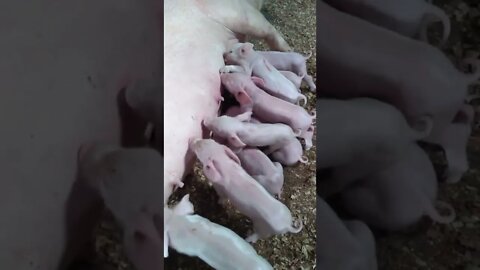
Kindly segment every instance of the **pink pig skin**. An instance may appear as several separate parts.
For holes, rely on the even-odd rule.
[[[252,111],[254,116],[262,122],[271,123],[283,123],[289,125],[295,132],[308,130],[316,116],[314,110],[311,116],[304,108],[303,108],[272,96],[259,89],[253,82],[248,75],[241,73],[224,73],[220,75],[222,83],[230,93],[234,95],[244,111]]]
[[[341,193],[341,200],[349,213],[371,225],[384,230],[393,231],[400,230],[417,222],[423,215],[427,215],[436,222],[443,223],[451,223],[455,218],[455,212],[451,206],[444,202],[436,201],[438,184],[433,166],[428,156],[415,142],[408,146],[405,154],[397,159],[394,164],[360,180],[355,184]],[[442,216],[436,211],[435,204],[450,209],[450,215]]]
[[[159,98],[156,102],[157,107],[164,103],[164,114],[154,114],[149,118],[156,119],[155,123],[162,122],[165,132],[164,143],[165,173],[164,198],[166,202],[173,191],[175,184],[192,170],[194,155],[188,151],[188,142],[190,138],[200,138],[208,135],[203,132],[201,123],[204,118],[217,116],[219,102],[221,98],[219,70],[224,65],[223,54],[236,34],[247,35],[265,40],[273,50],[287,51],[291,49],[279,32],[270,24],[256,7],[260,5],[262,1],[220,0],[207,0],[201,1],[181,0],[164,0],[164,32],[165,41],[163,50],[165,58],[164,83],[164,95],[165,102]],[[183,78],[177,75],[188,71],[190,75]],[[154,97],[144,97],[148,99]]]
[[[283,75],[289,79],[297,85],[296,81],[300,81],[297,87],[300,88],[302,79],[305,83],[306,82],[312,92],[315,92],[316,86],[313,80],[312,76],[308,75],[307,71],[306,62],[311,56],[311,52],[308,56],[304,56],[298,53],[294,52],[263,51],[257,51],[262,56],[271,64],[280,71]],[[294,77],[290,74],[287,73],[291,72],[297,75],[297,77]],[[287,72],[286,76],[284,72]]]
[[[127,255],[137,269],[142,270],[158,269],[164,264],[161,255],[164,247],[160,231],[162,223],[155,222],[163,219],[163,198],[158,194],[162,187],[163,167],[163,160],[160,154],[155,150],[147,148],[134,148],[124,149],[110,145],[91,143],[82,146],[79,152],[79,177],[99,192],[106,206],[113,214],[124,230],[123,238]]]
[[[254,148],[245,148],[237,154],[241,162],[241,166],[271,194],[276,195],[280,198],[282,191],[284,180],[283,168],[281,164],[277,162],[272,162],[261,150]]]
[[[269,152],[273,152],[280,148],[291,138],[295,138],[296,135],[290,127],[284,124],[279,123],[275,124],[263,123],[250,123],[251,112],[248,112],[232,117],[224,115],[222,116],[204,120],[203,124],[216,135],[222,138],[225,138],[235,151],[247,146],[253,146],[257,147],[268,146]]]
[[[303,78],[290,71],[280,71],[281,74],[286,78],[292,82],[298,90],[300,93],[301,83],[302,85],[302,80]]]
[[[275,234],[296,233],[300,232],[303,226],[300,220],[298,228],[293,226],[293,219],[289,210],[286,206],[272,196],[241,167],[239,158],[226,147],[221,145],[210,139],[200,140],[192,140],[191,148],[195,153],[202,164],[205,176],[211,181],[215,189],[221,198],[229,200],[239,211],[247,216],[252,220],[254,228],[254,233],[245,239],[249,242],[254,242],[259,239],[267,238]]]
[[[468,60],[477,66],[475,74],[465,74],[458,71],[441,51],[427,44],[407,38],[398,34],[336,10],[321,1],[317,4],[317,27],[318,35],[330,37],[326,39],[322,39],[317,42],[317,63],[323,63],[317,66],[318,74],[323,74],[321,91],[323,95],[338,98],[347,98],[368,96],[392,104],[403,112],[409,123],[413,124],[424,116],[429,115],[433,117],[434,125],[430,136],[423,141],[434,142],[451,124],[456,114],[461,110],[467,91],[468,85],[474,83],[480,76],[479,60]]]
[[[426,41],[426,35],[428,24],[434,21],[441,21],[443,25],[443,32],[442,43],[446,42],[450,34],[451,26],[449,17],[442,9],[424,0],[399,0],[387,1],[365,0],[325,0],[326,3],[344,12],[351,14],[375,24],[381,26],[409,37],[419,37]]]
[[[292,103],[298,104],[300,100],[303,100],[303,107],[307,102],[306,97],[300,93],[293,83],[284,76],[270,63],[253,49],[253,43],[237,43],[232,46],[228,52],[224,54],[225,61],[228,65],[220,71],[223,72],[232,72],[244,71],[247,75],[259,77],[265,82],[261,87],[272,95]]]
[[[122,127],[125,123],[120,111],[124,109],[117,101],[123,99],[121,89],[135,81],[152,79],[162,74],[161,53],[162,6],[158,1],[142,0],[105,0],[65,1],[29,0],[23,1],[7,0],[1,3],[0,79],[2,86],[0,93],[0,122],[2,126],[0,152],[1,201],[0,206],[0,270],[39,270],[66,269],[72,260],[77,258],[77,252],[69,250],[83,247],[84,242],[90,240],[89,227],[97,222],[91,216],[100,209],[93,195],[76,181],[77,149],[86,140],[104,140],[116,144],[122,143]]]
[[[377,266],[375,241],[372,233],[364,223],[357,220],[342,221],[335,212],[321,197],[317,196],[316,211],[317,241],[316,250],[317,266],[321,269],[331,269],[348,270],[352,269],[365,270],[376,270]]]
[[[299,162],[304,163],[308,163],[308,158],[305,156],[303,156],[303,149],[301,144],[297,138],[293,138],[281,148],[271,154],[272,160],[276,161],[286,166],[292,166]]]
[[[317,100],[317,122],[322,128],[317,131],[317,169],[333,168],[332,178],[318,181],[317,185],[321,191],[323,197],[327,197],[340,191],[353,182],[358,179],[388,166],[404,153],[406,146],[429,135],[431,128],[431,119],[427,117],[423,127],[415,129],[409,125],[400,111],[391,105],[374,99],[366,98],[356,98],[348,100],[323,99]]]

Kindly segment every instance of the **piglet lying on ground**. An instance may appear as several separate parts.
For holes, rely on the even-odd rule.
[[[294,138],[299,135],[300,135],[298,130],[296,135],[289,126],[280,123],[276,124],[252,123],[249,122],[252,112],[248,112],[232,117],[225,115],[211,119],[205,119],[203,122],[204,126],[217,135],[228,140],[229,144],[235,148],[242,148],[246,146],[251,146],[258,147],[267,146],[270,148],[266,151],[270,153],[282,147],[290,138]]]
[[[355,220],[343,222],[323,199],[317,196],[316,213],[317,239],[316,252],[318,269],[345,270],[377,270],[375,241],[372,233],[366,225],[362,222]]]
[[[286,77],[290,79],[291,77],[290,75],[285,76],[285,73],[282,71],[289,71],[297,75],[306,82],[311,91],[315,93],[316,86],[313,80],[312,76],[308,75],[307,71],[306,62],[311,56],[311,52],[308,56],[304,56],[298,53],[294,52],[265,51],[258,51],[258,53],[272,65],[276,68]],[[300,88],[301,83],[296,87]]]
[[[247,241],[254,242],[260,239],[269,237],[275,234],[283,234],[288,232],[295,233],[300,232],[303,226],[300,220],[298,227],[294,227],[292,216],[288,208],[279,201],[274,198],[241,167],[238,157],[225,146],[221,145],[210,139],[196,139],[190,142],[190,148],[196,155],[199,160],[202,164],[205,176],[211,181],[220,198],[227,199],[242,213],[249,217],[252,221],[254,228],[254,233],[246,238]]]
[[[302,80],[303,78],[294,73],[290,71],[280,71],[281,74],[286,78],[292,82],[298,90],[299,92],[302,84]]]
[[[436,201],[437,189],[437,181],[435,172],[432,164],[425,152],[415,143],[411,143],[406,149],[406,153],[402,156],[391,166],[365,177],[354,185],[343,191],[340,195],[343,204],[349,213],[371,225],[381,229],[392,231],[402,229],[419,221],[423,215],[427,215],[435,221],[441,223],[451,223],[455,218],[455,212],[451,206],[443,202]],[[447,216],[442,216],[436,211],[435,204],[449,209],[451,213]]]
[[[296,132],[301,131],[300,137],[304,138],[306,141],[309,137],[309,133],[307,131],[312,125],[313,119],[315,119],[315,111],[310,115],[306,110],[301,107],[272,96],[257,87],[249,76],[243,73],[223,73],[220,75],[222,83],[225,87],[236,99],[240,104],[243,111],[252,111],[254,116],[262,122],[271,123],[283,123],[288,125]]]
[[[219,270],[242,269],[267,270],[273,269],[271,265],[263,258],[259,256],[252,246],[234,232],[223,226],[214,223],[198,215],[193,215],[193,208],[191,208],[191,204],[186,196],[173,210],[165,209],[165,217],[166,221],[165,230],[169,245],[179,252],[190,256],[194,256],[198,257],[212,267]]]
[[[264,58],[258,52],[254,51],[252,43],[238,43],[233,45],[230,51],[223,56],[227,65],[235,64],[239,66],[227,66],[221,70],[224,72],[244,72],[249,76],[253,75],[260,78],[265,82],[261,87],[272,95],[292,103],[299,103],[300,99],[304,101],[303,106],[307,103],[306,97],[300,93],[297,87],[289,80],[284,76]]]
[[[440,20],[443,24],[443,32],[442,43],[446,42],[450,34],[451,27],[448,15],[440,8],[424,0],[391,0],[387,1],[369,0],[325,0],[326,3],[343,11],[359,17],[377,25],[384,27],[409,37],[420,37],[426,41],[426,33],[430,22],[436,21]]]
[[[428,136],[431,129],[431,119],[426,116],[422,130],[418,130],[411,128],[400,111],[391,105],[377,100],[366,98],[357,98],[349,100],[321,99],[317,101],[317,108],[318,114],[317,123],[320,127],[317,133],[317,168],[321,169],[333,167],[332,178],[317,182],[323,196],[330,196],[340,191],[352,182],[373,172],[388,166],[403,154],[405,146]]]
[[[283,168],[281,164],[277,162],[272,162],[261,150],[254,148],[245,148],[237,154],[241,162],[241,166],[270,193],[273,195],[277,195],[280,200],[283,185],[284,181]]]
[[[81,179],[99,191],[107,207],[113,214],[124,230],[124,242],[127,255],[138,270],[151,270],[158,269],[163,263],[162,254],[162,238],[159,232],[163,227],[161,222],[163,214],[163,197],[158,194],[163,184],[163,160],[161,156],[156,150],[145,148],[135,148],[125,149],[115,146],[94,143],[81,146],[79,153],[79,174]]]

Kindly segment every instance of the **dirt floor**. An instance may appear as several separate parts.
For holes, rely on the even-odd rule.
[[[290,209],[294,218],[301,218],[304,224],[303,230],[297,234],[288,234],[259,241],[253,245],[259,254],[267,259],[275,269],[313,269],[315,262],[315,199],[315,146],[305,153],[309,160],[308,164],[300,164],[293,167],[285,168],[285,183],[281,201]],[[295,51],[305,54],[312,52],[312,56],[308,61],[309,73],[315,77],[315,0],[290,1],[284,0],[282,1],[269,1],[262,11],[270,22],[281,32]],[[179,190],[173,194],[170,201],[178,201],[185,193],[190,193],[190,199],[194,205],[196,213],[208,219],[231,229],[242,237],[246,237],[252,227],[249,220],[229,206],[225,209],[217,203],[218,198],[213,188],[209,186],[200,169],[196,166],[194,176],[185,179],[185,187]],[[120,231],[109,215],[98,227],[96,243],[99,264],[106,269],[119,270],[134,270],[126,259],[122,249]],[[180,269],[193,269],[197,270],[213,269],[199,259],[181,255],[172,250],[170,256],[165,262],[165,269],[173,270]],[[310,111],[315,108],[315,94],[304,89],[303,92],[309,100],[306,110]],[[257,50],[263,50],[267,49],[264,44],[252,40]]]

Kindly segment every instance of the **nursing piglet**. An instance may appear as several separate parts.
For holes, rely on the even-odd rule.
[[[292,138],[281,148],[271,154],[272,160],[276,161],[286,166],[292,166],[300,162],[304,164],[308,162],[308,158],[305,156],[303,156],[303,149],[301,144],[298,139]]]
[[[249,174],[263,186],[270,194],[275,195],[280,199],[284,181],[283,168],[281,164],[277,162],[273,162],[269,159],[267,155],[260,150],[255,148],[245,148],[237,154],[241,162],[241,165],[246,171]]]
[[[242,71],[251,76],[255,76],[260,78],[265,82],[262,86],[263,89],[272,95],[292,103],[299,104],[299,100],[303,100],[303,106],[305,106],[307,102],[307,98],[299,92],[297,87],[289,80],[284,76],[261,55],[254,50],[252,43],[236,43],[224,56],[225,61],[228,65],[220,70],[225,73]]]
[[[334,211],[321,197],[317,196],[316,212],[317,242],[316,248],[317,266],[321,269],[349,270],[353,269],[358,270],[377,270],[375,241],[372,233],[364,223],[356,220],[342,222]]]
[[[99,191],[107,207],[113,214],[124,230],[123,239],[127,255],[137,269],[142,270],[158,269],[163,265],[162,252],[163,242],[159,230],[163,226],[157,222],[163,219],[163,197],[160,192],[163,186],[163,160],[160,154],[153,149],[145,148],[135,148],[123,149],[119,147],[97,143],[84,144],[79,151],[79,174],[82,180]]]
[[[258,88],[252,80],[251,77],[243,73],[224,73],[220,75],[222,83],[229,92],[235,97],[243,111],[252,111],[255,117],[262,122],[267,123],[283,123],[288,125],[293,129],[295,133],[301,132],[300,136],[306,140],[310,137],[305,133],[312,125],[313,121],[316,117],[315,109],[311,115],[303,108],[270,95]]]
[[[325,96],[338,98],[371,97],[391,104],[398,108],[405,116],[410,124],[414,124],[423,117],[431,115],[434,123],[431,135],[422,141],[433,143],[451,124],[456,115],[462,108],[467,92],[468,86],[476,81],[480,76],[480,60],[467,60],[476,66],[475,74],[464,74],[455,67],[442,51],[430,45],[407,38],[398,34],[336,10],[320,0],[317,4],[317,35],[329,37],[317,41],[317,63],[321,63],[317,68],[318,73],[322,75],[321,93]],[[445,144],[440,145],[445,148]]]
[[[182,215],[172,217],[170,221],[170,228],[168,234],[170,245],[179,252],[190,256],[194,256],[198,257],[215,269],[223,270],[238,269],[267,270],[274,269],[271,265],[255,251],[251,245],[231,230],[223,226],[214,223],[198,215]]]
[[[422,127],[412,128],[408,123],[400,111],[391,105],[374,99],[366,98],[357,98],[349,100],[323,99],[317,100],[317,124],[322,127],[317,132],[317,169],[333,168],[332,178],[323,179],[317,183],[323,196],[327,197],[340,191],[354,181],[389,165],[402,155],[406,146],[429,135],[432,123],[430,118],[426,117]]]
[[[427,215],[437,223],[451,223],[455,218],[455,212],[451,206],[444,202],[436,201],[437,191],[437,180],[433,166],[427,154],[416,143],[412,143],[406,147],[406,153],[390,166],[363,178],[354,185],[342,192],[340,196],[343,205],[349,213],[371,225],[384,230],[393,231],[400,230],[419,221],[422,216]],[[436,210],[435,205],[449,209],[450,214],[442,217]]]
[[[255,242],[259,239],[270,237],[275,234],[296,233],[300,232],[303,226],[301,220],[296,228],[293,224],[293,219],[289,209],[283,204],[272,196],[241,167],[239,159],[230,149],[223,145],[221,145],[210,139],[196,139],[191,141],[190,148],[196,155],[203,167],[203,171],[205,175],[211,182],[221,198],[228,198],[234,207],[251,219],[254,227],[254,233],[245,239],[249,242]]]
[[[217,136],[225,138],[232,147],[237,150],[247,146],[253,146],[257,147],[268,146],[268,152],[273,152],[283,146],[290,138],[294,138],[300,134],[299,131],[296,135],[289,126],[279,123],[276,124],[254,123],[249,122],[252,112],[246,112],[239,115],[232,117],[225,115],[222,116],[204,120],[202,124]]]
[[[440,8],[423,0],[390,0],[386,1],[370,0],[325,0],[326,3],[344,12],[351,14],[375,24],[409,37],[420,37],[426,41],[426,34],[428,27],[428,23],[435,21],[441,21],[443,25],[443,32],[442,43],[446,42],[450,34],[451,28],[450,20],[447,14]]]
[[[304,56],[298,53],[294,52],[265,51],[258,51],[257,53],[259,54],[284,75],[283,71],[289,71],[297,75],[302,80],[307,83],[309,89],[314,93],[316,89],[316,86],[314,82],[312,77],[307,72],[306,60],[307,60],[311,57],[312,53],[311,52],[308,56]],[[285,77],[289,78],[290,74],[286,73],[289,74]],[[298,87],[300,88],[301,83]]]

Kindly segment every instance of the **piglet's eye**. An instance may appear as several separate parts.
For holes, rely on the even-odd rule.
[[[206,169],[208,170],[212,168],[208,165],[206,165]]]
[[[229,52],[229,53],[233,53],[233,50],[232,50],[230,51]]]

